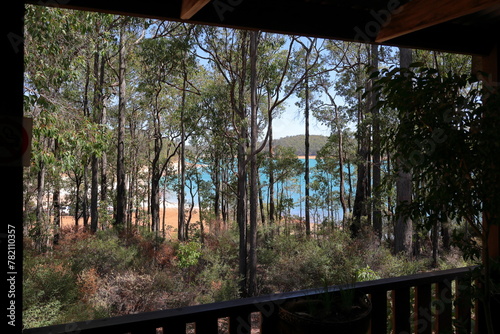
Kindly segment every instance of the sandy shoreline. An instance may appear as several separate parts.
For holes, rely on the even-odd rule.
[[[170,208],[164,210],[160,208],[160,225],[163,225],[163,217],[165,217],[165,226],[169,229],[176,229],[178,225],[178,209],[174,207]],[[61,216],[61,227],[66,228],[75,226],[75,220],[73,216]],[[193,212],[193,216],[190,222],[195,222],[199,220],[199,215],[198,210],[194,209]],[[79,222],[79,226],[83,226],[83,218],[80,218]]]

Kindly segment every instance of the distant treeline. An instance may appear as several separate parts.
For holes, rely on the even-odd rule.
[[[273,147],[279,147],[277,146],[285,147],[289,147],[293,148],[298,156],[305,156],[305,135],[296,135],[294,136],[289,136],[278,139],[273,139]],[[309,138],[310,149],[309,147],[310,156],[315,156],[320,149],[326,144],[328,137],[320,135],[310,135]]]

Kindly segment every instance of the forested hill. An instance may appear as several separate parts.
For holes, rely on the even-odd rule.
[[[297,155],[301,156],[305,155],[305,135],[297,135],[293,136],[289,136],[278,139],[273,139],[273,146],[275,147],[279,146],[286,147],[290,147],[294,148]],[[315,156],[320,149],[326,144],[328,137],[319,135],[310,135],[309,137],[310,147],[309,152],[310,150],[310,156]]]

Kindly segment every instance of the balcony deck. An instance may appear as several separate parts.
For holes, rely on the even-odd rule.
[[[470,273],[473,268],[467,267],[357,283],[352,286],[333,286],[328,289],[333,292],[342,289],[359,289],[370,296],[372,304],[371,326],[370,333],[473,333],[472,319],[476,318],[470,298],[458,298],[467,286],[471,285]],[[209,334],[220,333],[280,333],[280,322],[278,314],[279,306],[289,299],[307,296],[311,297],[323,293],[323,289],[311,289],[201,305],[102,319],[24,330],[26,334],[71,333],[175,333],[205,333]]]

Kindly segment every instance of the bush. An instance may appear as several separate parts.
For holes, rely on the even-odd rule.
[[[76,277],[71,271],[67,262],[49,256],[41,255],[36,255],[29,251],[24,252],[23,271],[23,309],[24,325],[26,328],[44,326],[56,323],[59,316],[63,310],[78,301],[78,289],[75,283]]]
[[[318,239],[310,238],[298,238],[294,236],[278,236],[268,248],[263,251],[268,262],[266,266],[266,281],[270,292],[290,291],[308,288],[322,287],[326,284],[339,284],[351,282],[356,268],[354,259],[348,256],[348,237],[345,233],[338,231],[329,236]]]
[[[202,253],[201,252],[201,244],[194,241],[183,243],[179,243],[177,251],[177,265],[181,268],[186,268],[197,265],[200,257]]]
[[[23,311],[23,324],[25,328],[33,328],[37,327],[48,326],[57,323],[57,320],[61,312],[62,306],[60,301],[56,300],[52,300],[46,303],[42,303],[32,304],[26,307]]]
[[[94,236],[81,241],[77,241],[67,248],[63,256],[71,261],[72,272],[79,273],[91,268],[95,268],[100,275],[108,274],[114,271],[119,271],[134,267],[138,267],[145,264],[139,255],[137,247],[133,246],[126,246],[122,240],[115,234],[110,232],[101,232]]]
[[[231,259],[223,257],[216,253],[213,253],[204,257],[204,264],[203,268],[197,277],[197,282],[199,286],[199,290],[198,303],[204,303],[215,302],[235,299],[239,297],[239,284],[237,266],[233,265]]]

